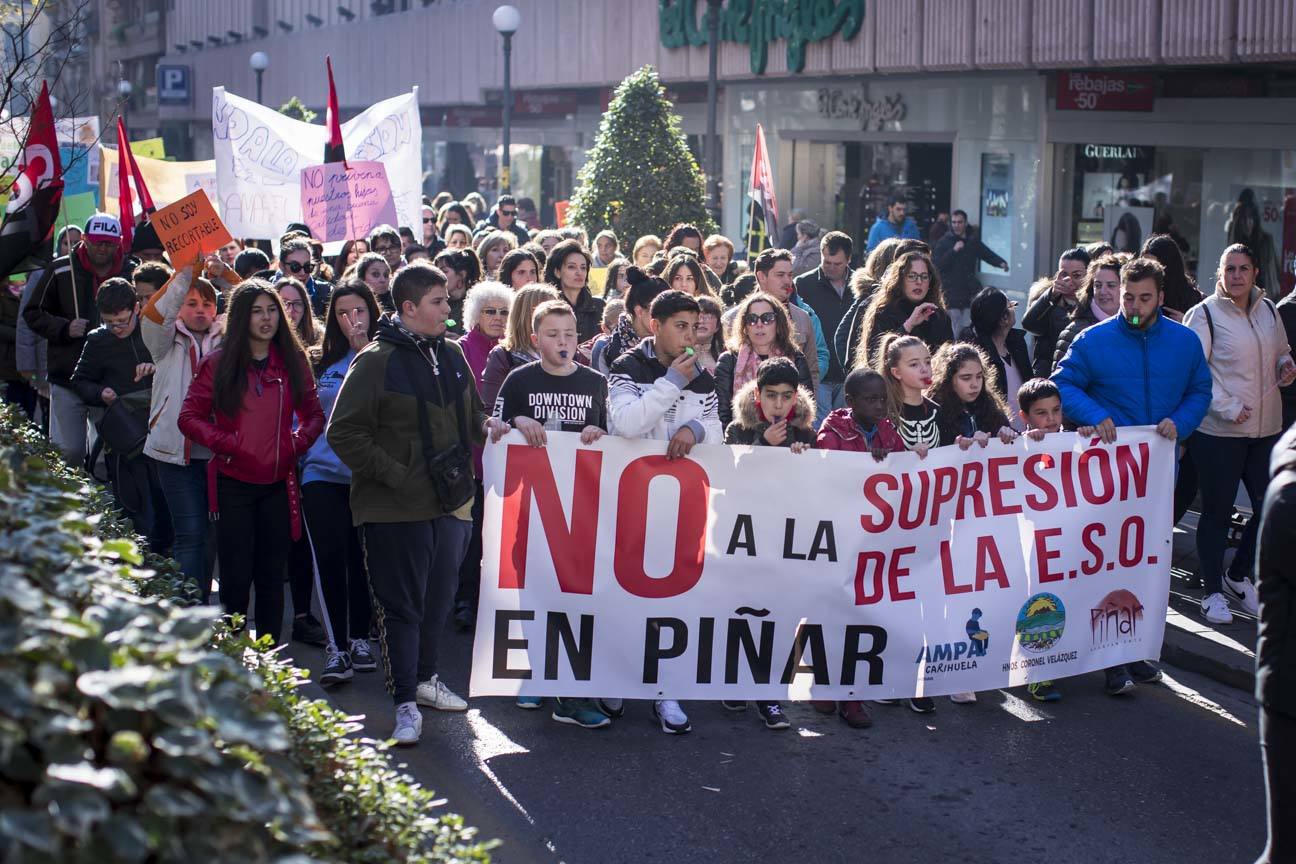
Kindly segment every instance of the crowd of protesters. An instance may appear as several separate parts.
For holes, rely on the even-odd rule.
[[[50,438],[70,462],[105,470],[118,500],[154,549],[171,553],[207,598],[219,565],[219,602],[276,642],[284,641],[284,580],[291,582],[292,639],[326,648],[319,680],[331,686],[382,667],[395,703],[395,740],[413,744],[421,734],[420,706],[457,712],[467,706],[439,677],[439,643],[446,624],[474,628],[481,559],[483,446],[516,428],[532,446],[546,446],[546,431],[576,431],[587,444],[605,435],[660,440],[669,459],[684,458],[698,444],[740,444],[888,455],[1072,431],[1111,443],[1125,426],[1147,425],[1180,446],[1175,520],[1198,498],[1203,617],[1216,624],[1261,607],[1253,573],[1260,519],[1250,522],[1228,567],[1224,552],[1239,484],[1259,515],[1269,485],[1271,455],[1290,474],[1292,437],[1278,438],[1296,419],[1296,367],[1287,338],[1296,316],[1291,297],[1275,305],[1258,286],[1259,261],[1247,245],[1228,246],[1207,292],[1198,290],[1174,241],[1153,235],[1136,257],[1082,246],[1061,252],[1055,273],[1030,287],[1022,314],[1007,293],[977,284],[976,265],[1008,266],[973,235],[960,209],[933,250],[922,240],[897,197],[858,251],[850,235],[800,221],[788,249],[768,248],[745,264],[730,239],[678,224],[663,237],[527,227],[535,205],[504,195],[492,206],[442,195],[421,207],[421,232],[382,226],[329,259],[304,225],[289,225],[271,253],[235,242],[200,262],[166,261],[155,233],[145,225],[124,250],[119,220],[103,213],[60,235],[54,262],[3,297],[4,397],[46,423]],[[619,700],[554,699],[552,719],[586,728],[604,728],[627,709]],[[1142,661],[1106,670],[1105,689],[1114,696],[1162,677],[1154,663]],[[677,700],[659,699],[650,712],[665,733],[687,733],[693,722]],[[814,702],[856,729],[874,722],[868,704]],[[778,702],[756,703],[769,729],[790,725]],[[1053,682],[1037,682],[1027,692],[1041,702],[1062,698]],[[931,697],[905,700],[916,713],[935,710]],[[538,710],[543,700],[524,696],[517,707]]]

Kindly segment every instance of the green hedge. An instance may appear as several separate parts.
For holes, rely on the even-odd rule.
[[[212,608],[197,605],[197,587],[184,580],[173,561],[139,553],[130,524],[112,509],[110,497],[81,473],[70,469],[16,409],[0,405],[0,767],[0,859],[9,862],[302,862],[312,860],[359,862],[487,862],[492,843],[479,843],[458,816],[441,812],[433,794],[391,765],[384,743],[350,736],[362,727],[325,703],[298,695],[306,675],[261,644],[216,623]]]

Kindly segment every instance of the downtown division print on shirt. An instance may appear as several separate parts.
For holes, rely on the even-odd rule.
[[[587,367],[577,365],[568,375],[556,375],[546,372],[540,362],[536,361],[517,368],[510,373],[501,388],[494,409],[494,416],[511,424],[516,417],[527,417],[542,423],[554,416],[562,423],[561,431],[580,432],[587,426],[594,426],[607,431],[607,379]]]

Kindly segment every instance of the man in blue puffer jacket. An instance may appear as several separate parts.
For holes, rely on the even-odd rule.
[[[1121,268],[1121,293],[1119,314],[1090,327],[1078,336],[1051,376],[1061,393],[1064,415],[1079,427],[1092,427],[1106,444],[1116,441],[1118,426],[1155,425],[1158,433],[1171,440],[1188,437],[1204,419],[1212,398],[1212,379],[1199,341],[1192,330],[1159,314],[1163,298],[1164,270],[1156,260],[1136,257]],[[1112,696],[1126,692],[1139,683],[1149,683],[1161,679],[1161,671],[1150,662],[1140,661],[1106,670],[1106,689]]]
[[[1127,261],[1121,271],[1122,289],[1119,314],[1085,330],[1075,341],[1051,376],[1060,390],[1065,416],[1078,426],[1093,426],[1106,444],[1115,440],[1118,426],[1155,425],[1158,432],[1169,439],[1186,438],[1196,429],[1208,410],[1212,393],[1211,376],[1199,343],[1193,344],[1193,331],[1159,314],[1163,291],[1164,270],[1159,263],[1146,257]]]

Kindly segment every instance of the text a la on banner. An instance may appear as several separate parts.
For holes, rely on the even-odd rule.
[[[1107,446],[1066,433],[979,448],[937,447],[922,461],[913,453],[893,454],[878,464],[868,454],[698,445],[687,459],[666,461],[663,442],[606,438],[586,448],[575,434],[549,432],[547,448],[528,448],[516,431],[486,448],[482,582],[471,682],[471,696],[543,695],[694,699],[881,699],[995,689],[1074,675],[1160,655],[1169,585],[1174,445],[1147,427],[1121,428],[1117,443]]]
[[[328,136],[325,125],[304,123],[216,87],[213,91],[213,130],[217,183],[216,206],[224,223],[234,236],[278,238],[288,223],[302,221],[301,169],[319,165]],[[381,101],[340,126],[348,160],[357,162],[376,161],[384,164],[399,226],[421,226],[422,164],[422,132],[416,87],[410,92]]]

